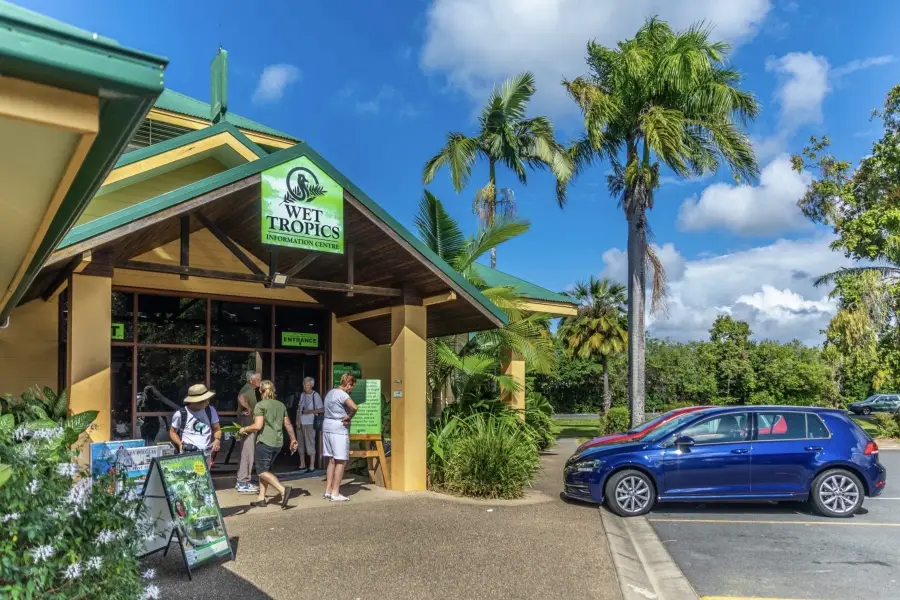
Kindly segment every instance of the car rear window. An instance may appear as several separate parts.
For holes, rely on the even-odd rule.
[[[783,440],[821,439],[831,437],[828,429],[817,415],[809,413],[786,411],[766,412],[757,413],[757,441]]]
[[[818,415],[807,413],[807,439],[821,439],[830,437],[830,433],[822,420]]]

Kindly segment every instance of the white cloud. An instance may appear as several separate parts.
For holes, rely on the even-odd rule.
[[[877,66],[882,66],[896,61],[896,57],[889,55],[882,55],[884,56],[871,57],[864,59],[859,59],[853,60],[840,67],[833,69],[831,75],[835,78],[839,78],[848,75],[857,71],[866,69]]]
[[[390,112],[400,117],[411,118],[418,117],[422,113],[405,98],[401,92],[392,86],[385,84],[372,96],[362,99],[354,85],[347,86],[338,93],[338,98],[342,101],[351,101],[354,109],[359,115],[371,116]]]
[[[798,173],[792,169],[790,156],[781,155],[762,169],[758,186],[716,183],[705,188],[699,198],[695,196],[684,201],[679,210],[677,224],[680,231],[699,231],[711,229],[724,229],[744,236],[763,235],[773,235],[812,227],[797,207],[797,202],[804,194],[811,180],[808,173]]]
[[[648,315],[649,332],[654,336],[669,337],[681,341],[708,339],[708,330],[717,314],[728,314],[749,322],[755,339],[772,339],[783,341],[798,339],[809,344],[822,343],[821,330],[825,328],[836,309],[835,303],[827,297],[829,289],[815,287],[812,282],[820,275],[850,264],[849,260],[830,250],[831,236],[816,236],[799,240],[779,240],[772,244],[724,255],[687,260],[669,243],[658,250],[669,272],[668,315]],[[603,259],[606,266],[602,275],[624,282],[626,274],[626,253],[615,248],[604,253]]]
[[[829,81],[829,64],[826,58],[809,53],[792,52],[778,59],[771,58],[766,61],[766,71],[776,72],[781,82],[774,95],[780,107],[782,124],[795,130],[805,124],[822,122],[822,104],[831,87]]]
[[[296,66],[285,63],[280,63],[266,66],[261,75],[252,99],[255,104],[263,104],[276,102],[281,100],[287,87],[301,80],[301,72]]]
[[[559,83],[562,77],[573,77],[587,72],[584,57],[586,43],[592,39],[609,46],[635,33],[648,15],[657,14],[678,29],[702,20],[715,26],[714,37],[737,43],[753,37],[771,8],[770,0],[589,0],[433,0],[427,14],[426,40],[421,57],[421,66],[425,71],[445,73],[450,85],[464,90],[477,102],[483,102],[489,89],[496,83],[518,72],[529,69],[535,73],[538,88],[534,104],[536,110],[556,113],[573,111],[577,108],[566,96]]]

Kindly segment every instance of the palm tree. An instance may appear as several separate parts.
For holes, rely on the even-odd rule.
[[[526,108],[535,91],[534,78],[529,71],[506,80],[499,89],[494,88],[479,118],[479,132],[474,138],[458,132],[448,133],[446,145],[424,166],[423,181],[427,186],[441,168],[448,165],[455,190],[458,194],[466,186],[476,159],[481,158],[487,161],[489,170],[488,183],[476,193],[473,203],[473,212],[478,216],[482,229],[489,229],[500,218],[515,217],[515,199],[513,191],[507,188],[498,191],[496,173],[498,164],[507,166],[522,184],[527,184],[527,167],[550,170],[559,183],[556,190],[563,194],[564,184],[572,174],[573,165],[563,146],[556,141],[552,122],[544,116],[526,118]],[[490,248],[490,267],[496,268],[496,246]]]
[[[614,171],[607,181],[611,194],[618,197],[628,224],[628,338],[629,363],[628,388],[632,427],[644,420],[644,384],[646,264],[655,262],[654,308],[658,308],[665,293],[661,278],[662,266],[648,250],[649,227],[646,212],[653,208],[654,191],[659,185],[660,162],[682,177],[715,172],[724,160],[737,181],[756,179],[759,171],[751,143],[740,127],[756,117],[760,109],[754,95],[739,88],[741,74],[726,65],[730,49],[726,43],[710,41],[710,29],[702,24],[677,32],[654,16],[646,21],[634,38],[620,43],[613,50],[591,41],[586,48],[590,75],[562,83],[584,114],[586,133],[568,150],[578,173],[595,160],[609,159]]]
[[[598,279],[591,276],[587,282],[579,282],[565,293],[578,302],[578,315],[571,317],[564,317],[559,324],[558,334],[572,355],[582,358],[596,359],[601,365],[603,372],[604,402],[603,409],[604,414],[610,410],[612,401],[608,373],[608,365],[609,359],[625,351],[627,344],[626,287],[606,279]]]
[[[549,316],[542,313],[531,313],[522,309],[525,301],[514,289],[507,287],[489,287],[474,268],[475,262],[491,249],[527,231],[531,225],[525,220],[514,217],[499,217],[493,225],[482,229],[475,235],[466,238],[458,224],[447,212],[440,200],[426,190],[421,198],[415,222],[419,239],[478,289],[509,317],[505,327],[476,333],[459,346],[458,351],[461,356],[474,353],[496,355],[503,353],[513,353],[523,357],[530,369],[539,372],[551,372],[556,366],[557,359],[548,326]],[[440,403],[441,391],[447,382],[458,370],[446,360],[441,360],[435,344],[442,340],[429,340],[429,370],[434,414]]]

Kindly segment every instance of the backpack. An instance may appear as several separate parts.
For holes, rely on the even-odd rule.
[[[178,410],[181,417],[180,424],[177,432],[179,439],[183,438],[183,432],[186,426],[187,416],[188,409],[185,406]],[[212,410],[210,406],[206,406],[205,410],[206,415],[211,427],[212,421]]]

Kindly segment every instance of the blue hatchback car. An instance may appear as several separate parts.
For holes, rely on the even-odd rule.
[[[640,440],[614,445],[589,448],[568,458],[564,473],[564,494],[573,499],[608,504],[610,510],[622,516],[635,516],[647,513],[656,502],[682,502],[810,500],[820,514],[831,517],[850,517],[862,506],[864,496],[877,497],[885,487],[886,471],[878,461],[878,446],[843,411],[821,408],[758,406],[701,409],[656,429]]]

